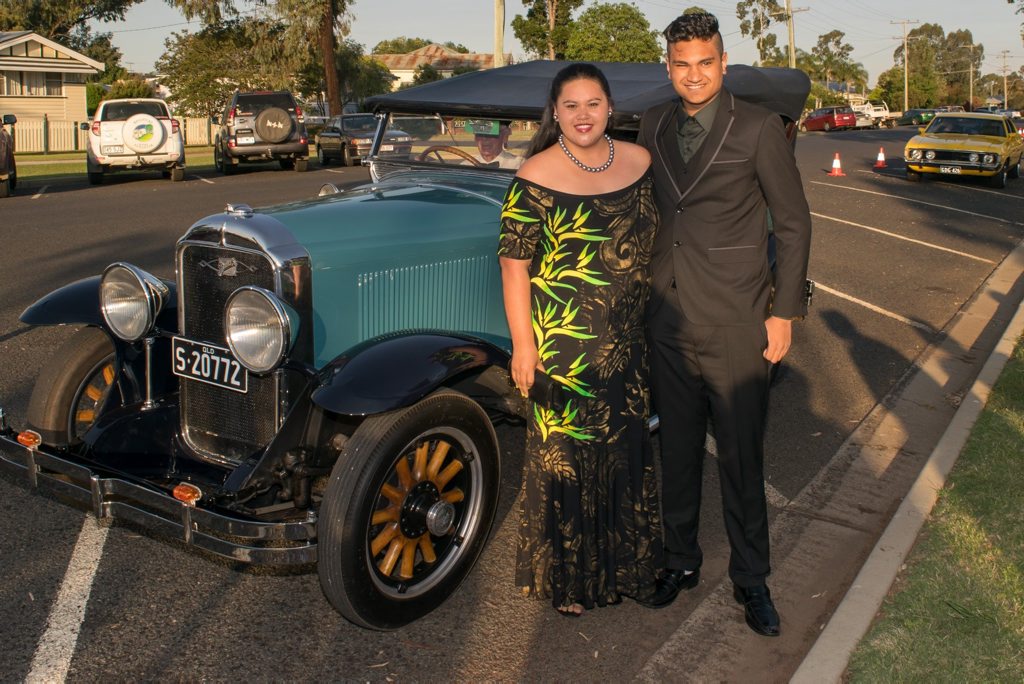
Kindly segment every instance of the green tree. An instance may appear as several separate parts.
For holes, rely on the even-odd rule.
[[[960,103],[965,104],[971,99],[971,81],[979,78],[981,65],[984,58],[984,45],[975,42],[969,29],[948,32],[938,54],[936,66],[938,74],[944,85],[943,99],[947,103]]]
[[[587,61],[658,62],[663,53],[658,40],[658,33],[652,30],[643,13],[632,4],[622,3],[602,4],[592,5],[581,14],[574,24],[565,51],[566,59]]]
[[[96,82],[88,82],[86,85],[86,101],[87,107],[86,109],[88,117],[92,117],[102,100],[107,97],[107,90],[104,84]]]
[[[895,66],[881,73],[878,77],[875,88],[869,93],[869,100],[880,100],[886,103],[892,111],[898,111],[902,107],[904,87],[902,66]]]
[[[196,33],[175,33],[165,41],[166,50],[157,63],[157,69],[163,76],[160,82],[173,93],[177,111],[188,116],[207,116],[217,114],[234,89],[247,89],[287,87],[291,84],[274,79],[260,62],[252,58],[254,52],[253,35],[257,32],[247,30],[247,25],[255,20],[234,20],[206,28]]]
[[[403,36],[396,38],[382,41],[375,45],[371,51],[372,54],[406,54],[435,43],[436,42],[425,38],[410,38]],[[461,44],[457,44],[451,41],[447,41],[442,45],[456,52],[465,54],[469,53],[469,49]]]
[[[0,0],[0,31],[31,30],[49,39],[63,43],[76,27],[84,25],[90,20],[105,21],[123,20],[128,9],[142,0]]]
[[[740,22],[741,36],[753,36],[760,60],[763,63],[774,56],[772,48],[778,51],[774,34],[768,33],[768,29],[774,19],[784,14],[784,8],[778,4],[777,0],[742,0],[736,4],[736,15]],[[772,39],[769,43],[769,35]]]
[[[440,80],[443,78],[436,68],[429,64],[420,64],[415,70],[412,85],[420,85]]]
[[[516,15],[512,22],[513,32],[528,55],[537,58],[564,59],[569,38],[572,32],[573,21],[571,14],[583,4],[583,0],[522,0],[527,9],[526,15]]]
[[[832,81],[836,76],[848,67],[853,47],[843,41],[845,33],[838,30],[833,30],[826,34],[820,35],[817,43],[811,51],[815,58],[818,71],[817,76],[819,80],[823,80],[827,83]]]
[[[372,58],[364,55],[362,45],[352,40],[343,40],[339,46],[336,55],[336,70],[341,76],[341,94],[344,102],[359,102],[370,96],[390,92],[394,77],[384,64]],[[297,90],[304,98],[317,101],[322,107],[324,103],[322,95],[325,89],[324,76],[322,66],[314,59],[306,64],[297,77]]]
[[[113,83],[105,99],[136,98],[146,98],[154,96],[154,90],[151,84],[137,76],[131,76]]]
[[[66,46],[106,65],[104,71],[87,77],[87,82],[95,82],[111,84],[127,76],[129,72],[121,65],[122,55],[119,49],[112,45],[112,34],[108,33],[93,34],[88,25],[82,23],[67,38]]]
[[[945,33],[942,27],[936,24],[925,23],[908,33],[909,66],[908,71],[908,104],[909,108],[931,107],[942,103],[943,95],[943,85],[938,72],[937,63],[939,53],[945,49]],[[894,58],[898,66],[902,66],[904,62],[902,45],[894,53]]]

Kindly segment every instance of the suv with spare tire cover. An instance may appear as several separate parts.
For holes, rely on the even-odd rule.
[[[155,98],[106,99],[99,104],[91,122],[84,122],[80,125],[81,131],[87,131],[87,171],[89,182],[94,185],[102,182],[104,174],[117,170],[158,168],[174,182],[184,180],[185,156],[183,138],[178,121],[173,118],[166,102]]]
[[[228,102],[223,116],[215,119],[219,127],[214,143],[214,162],[218,170],[226,175],[232,173],[240,162],[263,162],[277,160],[282,168],[306,172],[308,163],[308,136],[304,123],[302,110],[289,91],[269,91],[245,92],[235,91]]]

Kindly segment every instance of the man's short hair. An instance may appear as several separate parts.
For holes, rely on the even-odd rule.
[[[712,14],[702,11],[685,13],[671,22],[663,33],[669,46],[680,41],[703,40],[705,41],[715,39],[719,52],[724,52],[724,46],[719,29],[718,19]]]

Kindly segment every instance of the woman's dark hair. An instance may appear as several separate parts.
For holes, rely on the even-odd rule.
[[[576,62],[563,68],[552,78],[548,99],[542,117],[540,126],[532,138],[525,157],[528,158],[548,148],[557,141],[560,131],[558,124],[554,119],[554,112],[555,106],[565,84],[572,81],[583,79],[589,79],[597,82],[601,87],[611,106],[612,101],[609,83],[601,70],[593,64],[581,62]],[[606,131],[611,129],[611,119],[609,118]]]

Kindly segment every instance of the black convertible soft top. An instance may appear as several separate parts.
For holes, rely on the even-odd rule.
[[[425,114],[437,113],[498,118],[540,119],[552,77],[570,62],[538,60],[492,69],[473,72],[383,95],[371,97],[366,102],[367,109],[374,111],[383,110]],[[741,99],[760,104],[794,121],[799,119],[810,89],[810,81],[805,73],[796,69],[729,65],[725,78],[725,86]],[[595,62],[609,80],[615,105],[614,123],[618,126],[635,127],[642,113],[649,107],[677,97],[668,79],[665,63],[631,63]]]

